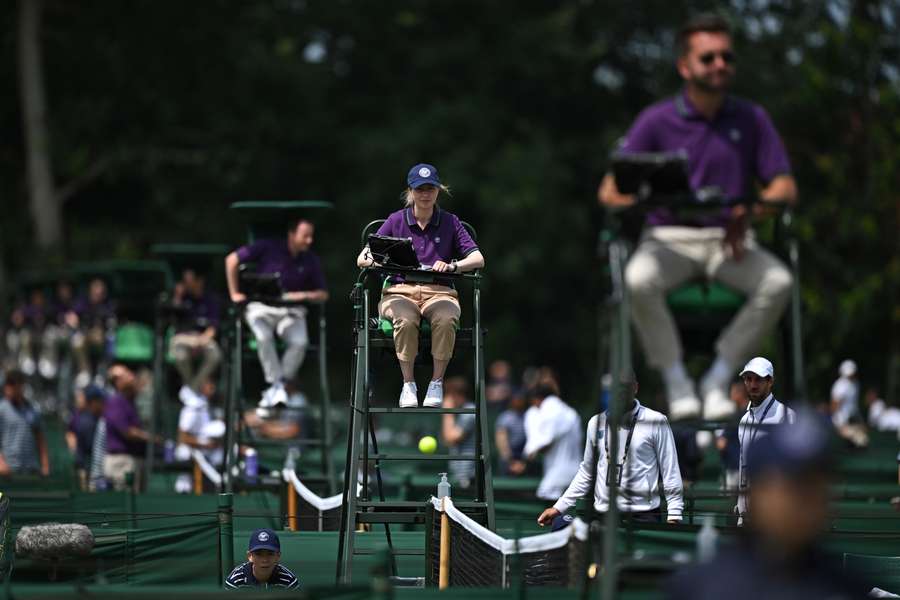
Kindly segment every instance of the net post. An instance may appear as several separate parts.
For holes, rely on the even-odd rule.
[[[449,585],[450,555],[450,530],[449,519],[446,510],[446,498],[441,498],[441,524],[440,543],[439,566],[439,589],[446,589]]]
[[[194,457],[192,465],[193,465],[193,491],[194,495],[202,495],[203,491],[203,474],[198,460]]]
[[[298,510],[297,504],[297,495],[290,480],[285,483],[286,487],[287,503],[287,519],[288,529],[291,531],[298,531],[298,518],[297,514]]]
[[[234,564],[233,529],[233,493],[220,493],[218,496],[218,506],[217,510],[218,516],[220,553],[220,586],[228,576]]]

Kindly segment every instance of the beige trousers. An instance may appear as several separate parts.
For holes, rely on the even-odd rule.
[[[127,490],[126,478],[126,474],[131,471],[134,475],[134,484],[136,490],[141,490],[143,486],[142,478],[143,464],[143,459],[127,454],[107,454],[104,458],[104,476],[108,481],[113,489],[117,491]]]
[[[449,360],[452,356],[460,314],[460,308],[457,291],[447,286],[435,285],[396,284],[385,289],[379,305],[379,314],[392,322],[396,354],[399,360],[405,362],[413,361],[418,352],[419,328],[422,316],[431,324],[432,356],[438,360]]]
[[[700,277],[718,281],[745,294],[748,299],[733,320],[720,335],[716,343],[717,354],[735,367],[742,365],[759,346],[762,338],[778,320],[789,299],[793,281],[792,275],[778,258],[757,244],[751,231],[745,239],[745,255],[738,261],[730,257],[723,248],[724,228],[696,228],[676,226],[660,226],[646,229],[637,249],[626,267],[625,280],[630,294],[633,320],[649,363],[653,366],[664,369],[682,359],[682,348],[675,322],[666,304],[667,293],[685,282]]]
[[[199,392],[203,382],[211,376],[221,361],[222,353],[220,348],[215,339],[206,341],[201,333],[189,332],[172,335],[169,350],[175,360],[175,365],[182,378],[182,383]],[[201,362],[199,367],[195,372],[193,363],[194,355],[201,355]]]

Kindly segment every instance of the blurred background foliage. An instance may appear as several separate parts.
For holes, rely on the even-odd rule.
[[[349,343],[349,293],[361,226],[398,208],[408,166],[419,161],[434,162],[454,192],[443,204],[476,225],[488,264],[485,283],[485,320],[489,328],[488,359],[507,358],[517,365],[548,363],[559,369],[569,399],[587,404],[595,378],[597,317],[606,285],[595,242],[604,219],[595,197],[610,149],[642,107],[679,89],[672,53],[673,33],[689,13],[712,9],[724,12],[735,24],[739,71],[735,92],[765,105],[787,143],[802,193],[796,226],[800,238],[807,374],[813,398],[825,399],[839,360],[853,356],[860,364],[864,381],[888,386],[900,355],[898,216],[900,212],[900,8],[895,0],[732,1],[728,3],[649,0],[631,2],[507,0],[268,1],[264,2],[131,0],[44,0],[40,33],[54,178],[63,216],[63,237],[50,247],[36,247],[34,218],[29,214],[21,99],[18,93],[17,26],[21,2],[0,5],[0,74],[9,92],[0,96],[0,202],[0,254],[8,295],[22,270],[84,259],[145,257],[151,244],[162,241],[241,242],[243,225],[225,210],[232,201],[256,199],[327,199],[338,209],[319,216],[317,248],[325,260],[334,300],[329,308],[335,338],[333,360],[342,365]]]

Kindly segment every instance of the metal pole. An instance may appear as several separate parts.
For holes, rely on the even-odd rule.
[[[218,496],[218,515],[219,533],[220,559],[219,580],[221,585],[229,575],[234,563],[233,530],[233,497],[232,493],[220,493]]]
[[[153,471],[155,454],[155,443],[158,429],[159,413],[162,402],[162,395],[164,386],[163,375],[164,343],[164,331],[162,325],[162,319],[157,305],[157,313],[155,317],[154,328],[153,391],[151,403],[149,430],[150,436],[146,445],[146,453],[144,469],[144,481],[149,485],[150,477]]]
[[[321,436],[324,442],[322,446],[323,460],[323,466],[326,472],[328,494],[335,494],[337,486],[335,479],[333,462],[330,445],[333,438],[330,407],[331,403],[327,364],[327,331],[326,306],[323,302],[319,307],[319,372],[321,396]]]
[[[609,425],[609,451],[614,459],[608,461],[609,503],[606,515],[606,524],[603,541],[603,553],[602,557],[603,573],[601,587],[603,600],[614,600],[616,596],[618,569],[617,558],[618,508],[617,504],[618,488],[618,466],[620,410],[620,404],[623,400],[622,374],[631,371],[629,310],[627,289],[624,283],[624,268],[627,258],[627,249],[623,241],[618,241],[611,246],[613,272],[612,276],[615,288],[615,294],[618,301],[613,348],[611,360],[613,379],[607,414]]]
[[[789,256],[793,278],[791,301],[791,329],[793,378],[794,396],[793,400],[806,402],[807,398],[806,390],[802,343],[801,302],[800,293],[800,271],[798,242],[794,236],[789,235]],[[786,229],[790,230],[792,222],[792,214],[787,210],[782,217]]]

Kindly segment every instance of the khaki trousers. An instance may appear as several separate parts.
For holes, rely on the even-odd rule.
[[[132,472],[134,476],[134,485],[136,490],[141,490],[143,485],[142,479],[143,463],[143,459],[127,454],[107,454],[104,458],[104,476],[115,491],[127,490],[126,477],[127,472]]]
[[[182,379],[182,383],[199,392],[203,382],[211,376],[221,361],[222,353],[220,348],[215,339],[207,341],[201,333],[191,332],[177,333],[171,338],[169,350],[175,361],[175,365]],[[201,355],[201,363],[195,373],[193,361],[196,354]]]
[[[412,362],[418,353],[419,328],[423,316],[431,325],[432,355],[436,360],[449,360],[452,356],[460,314],[460,308],[457,291],[447,286],[433,285],[396,284],[385,289],[379,305],[379,315],[392,322],[396,354],[399,360],[405,362]]]
[[[251,302],[246,307],[245,318],[256,339],[259,358],[266,382],[272,385],[283,379],[292,381],[303,362],[309,342],[306,318],[306,308],[301,306],[272,306],[259,302]],[[276,335],[285,341],[286,347],[283,356],[279,358],[276,346]]]
[[[649,363],[662,370],[682,359],[682,348],[675,322],[666,304],[666,296],[669,291],[692,279],[700,277],[718,281],[745,294],[748,298],[733,320],[720,335],[716,343],[717,354],[734,367],[741,365],[759,346],[762,338],[778,320],[789,299],[793,281],[792,275],[778,258],[757,244],[751,231],[745,239],[745,254],[739,262],[726,254],[723,246],[724,228],[696,228],[676,226],[659,226],[646,229],[636,251],[626,267],[625,280],[631,299],[632,317]]]

